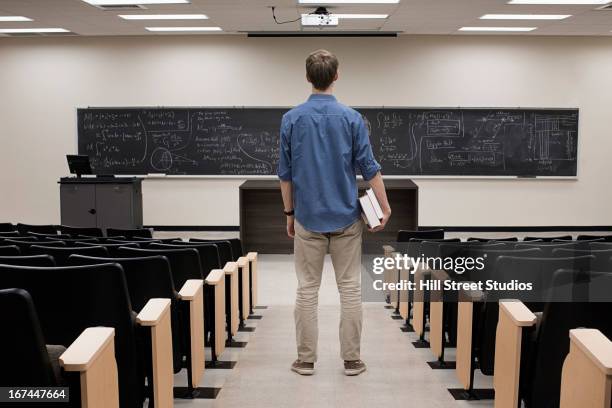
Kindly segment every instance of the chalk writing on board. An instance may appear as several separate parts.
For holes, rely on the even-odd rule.
[[[384,174],[395,175],[564,176],[576,176],[578,135],[578,109],[516,109],[358,108],[369,132],[374,155],[382,165]],[[286,108],[91,108],[78,110],[78,133],[79,153],[89,155],[95,172],[101,174],[145,174],[149,173],[250,176],[275,174],[279,159],[279,126]]]

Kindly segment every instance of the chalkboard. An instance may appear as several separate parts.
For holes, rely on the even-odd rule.
[[[384,175],[410,176],[419,175],[446,176],[577,176],[578,109],[513,109],[499,108],[477,109],[449,108],[357,108],[364,118],[369,131],[374,154],[382,166]],[[282,116],[289,108],[203,108],[96,108],[78,109],[78,152],[90,156],[95,174],[138,174],[161,173],[169,175],[225,175],[248,176],[275,174],[279,157],[279,126]]]

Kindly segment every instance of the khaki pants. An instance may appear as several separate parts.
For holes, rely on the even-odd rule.
[[[341,317],[339,331],[342,360],[360,360],[360,342],[362,326],[361,285],[361,254],[363,222],[359,220],[342,230],[330,233],[317,233],[308,231],[296,221],[295,226],[294,253],[298,285],[295,308],[296,335],[298,358],[305,362],[315,362],[317,358],[318,320],[317,316],[318,296],[325,256],[329,249],[341,302]]]

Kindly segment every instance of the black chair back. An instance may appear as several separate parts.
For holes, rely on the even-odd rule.
[[[558,248],[573,249],[581,250],[579,249],[590,249],[590,242],[586,241],[549,241],[547,242],[520,242],[515,245],[515,248],[539,248],[544,252],[544,256],[551,257],[553,250]]]
[[[78,242],[74,243],[84,247],[100,246],[106,248],[108,252],[110,257],[116,258],[119,257],[119,248],[123,247],[127,247],[140,248],[140,245],[137,243],[101,243],[83,242]]]
[[[396,241],[399,242],[407,242],[413,239],[431,240],[444,239],[444,229],[434,229],[432,230],[398,230]]]
[[[554,275],[550,302],[546,303],[539,324],[535,344],[530,344],[523,353],[524,359],[528,361],[521,373],[521,394],[529,407],[554,408],[559,407],[562,367],[569,350],[569,330],[584,327],[598,329],[608,338],[612,337],[612,320],[610,316],[612,293],[612,273],[604,273],[569,270],[558,270]],[[604,298],[591,299],[589,293],[606,294]],[[573,302],[566,299],[568,292],[573,292]]]
[[[571,257],[587,255],[592,255],[594,258],[591,263],[590,270],[599,272],[612,271],[612,264],[610,261],[610,257],[612,257],[612,248],[600,250],[581,249],[555,248],[552,252],[553,257]]]
[[[141,248],[146,248],[150,245],[154,243],[159,243],[162,241],[156,240],[139,240],[131,239],[133,240],[123,239],[109,239],[105,242],[111,244],[117,243],[126,245],[129,244],[136,244]]]
[[[9,238],[7,239],[13,238],[26,237],[28,236],[23,236],[17,231],[3,231],[5,232],[0,232],[0,239],[4,239]]]
[[[18,256],[22,253],[19,247],[15,245],[2,245],[4,246],[0,246],[0,256]]]
[[[181,243],[177,241],[173,242],[173,244],[183,244],[191,245],[199,243],[214,244],[217,246],[219,253],[219,260],[221,265],[224,265],[228,262],[236,261],[238,258],[234,256],[231,242],[228,240],[217,240],[195,239],[191,239],[186,243]]]
[[[142,309],[151,298],[166,298],[171,299],[171,321],[173,342],[174,372],[178,373],[182,368],[182,359],[186,345],[182,333],[179,297],[174,285],[169,262],[165,256],[155,256],[136,258],[108,258],[77,255],[70,255],[69,262],[72,266],[83,265],[94,265],[108,263],[115,263],[121,265],[124,271],[129,295],[133,310],[138,311]]]
[[[10,265],[25,266],[53,267],[56,266],[53,257],[49,255],[33,255],[31,256],[0,256],[0,264]]]
[[[29,293],[21,289],[0,290],[0,310],[4,311],[0,316],[0,324],[3,333],[0,337],[0,358],[2,362],[2,369],[0,369],[0,385],[8,387],[22,387],[45,386],[50,387],[59,385],[54,373],[36,311]]]
[[[104,237],[103,231],[99,228],[91,227],[75,227],[59,225],[59,229],[62,234],[67,234],[74,238],[78,238],[83,235],[90,237]]]
[[[73,254],[91,256],[108,257],[108,252],[106,248],[100,246],[88,247],[54,247],[38,245],[34,245],[29,248],[29,254],[34,255],[46,254],[52,256],[58,266],[69,266],[68,258]]]
[[[543,237],[527,236],[523,238],[523,241],[535,241],[550,242],[554,240],[572,240],[572,236],[570,235],[565,235],[561,236],[555,236]]]
[[[202,272],[199,255],[197,250],[192,248],[178,249],[146,249],[126,247],[118,248],[118,253],[120,257],[136,258],[153,256],[157,255],[166,257],[170,264],[174,284],[176,288],[181,288],[188,279],[205,279]]]
[[[584,256],[564,258],[530,257],[509,255],[503,255],[496,258],[494,270],[489,279],[499,282],[511,282],[514,278],[520,282],[529,282],[533,284],[533,292],[518,291],[498,291],[488,297],[483,311],[482,333],[480,337],[479,356],[479,364],[481,372],[486,375],[494,375],[494,363],[496,331],[499,314],[498,299],[522,299],[533,312],[541,312],[544,307],[544,299],[548,297],[547,291],[550,289],[555,271],[562,269],[588,270],[593,256]]]
[[[139,346],[134,315],[130,302],[124,272],[119,264],[105,264],[91,266],[44,268],[0,265],[0,288],[22,288],[30,293],[34,302],[40,321],[43,334],[47,343],[68,346],[87,328],[96,326],[113,327],[115,331],[115,354],[118,370],[120,407],[133,407],[142,406],[145,394],[143,362],[145,358],[143,351]]]
[[[217,244],[209,243],[200,243],[180,242],[176,242],[171,244],[151,244],[149,248],[153,249],[157,248],[162,249],[169,249],[192,248],[196,249],[200,256],[200,261],[202,268],[202,272],[206,277],[211,270],[221,268],[225,265],[221,260],[219,247]],[[227,251],[225,253],[227,256]]]
[[[597,241],[612,242],[612,235],[578,235],[577,240]]]
[[[0,235],[2,235],[7,232],[13,233],[11,232],[17,232],[16,226],[15,226],[11,223],[0,223]]]
[[[245,255],[241,240],[238,238],[232,238],[227,240],[231,243],[229,244],[231,244],[234,261],[236,261],[241,257]]]
[[[141,229],[125,229],[107,228],[107,236],[123,236],[130,239],[137,237],[144,238],[152,238],[152,230],[143,228]]]
[[[34,225],[18,223],[16,226],[17,231],[19,231],[22,235],[26,235],[31,232],[31,233],[35,233],[53,235],[57,234],[58,230],[58,226],[54,225]]]
[[[59,238],[56,240],[60,240],[64,242],[69,246],[74,243],[79,242],[84,242],[97,243],[99,239],[95,238]],[[46,245],[46,242],[52,240],[51,238],[47,237],[47,238],[41,241],[41,245]]]
[[[44,239],[51,240],[56,240],[65,239],[63,238],[69,239],[71,235],[63,234],[57,234],[59,233],[52,234],[40,233],[32,232],[28,232],[28,235],[34,237],[38,238],[40,240],[46,240]]]
[[[471,237],[466,240],[469,242],[473,241],[484,242],[493,242],[497,241],[504,242],[517,242],[519,238],[515,237],[494,238],[473,237]]]

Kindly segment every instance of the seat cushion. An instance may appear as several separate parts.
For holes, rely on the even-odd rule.
[[[61,368],[59,358],[66,350],[65,346],[59,345],[46,345],[47,352],[49,356],[49,358],[57,384],[60,386],[65,385],[65,382],[61,374]]]

